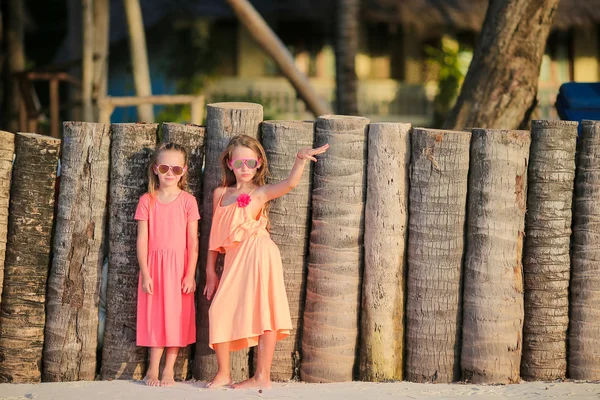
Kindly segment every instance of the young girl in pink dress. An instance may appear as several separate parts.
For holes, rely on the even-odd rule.
[[[137,253],[140,270],[138,293],[137,322],[137,345],[151,347],[149,366],[144,380],[148,386],[170,386],[174,384],[174,365],[179,349],[195,342],[196,335],[194,295],[195,287],[195,274],[198,251],[197,235],[200,216],[195,197],[185,191],[187,185],[186,176],[188,158],[185,148],[173,143],[163,143],[157,149],[149,165],[148,173],[149,179],[148,192],[139,199],[135,217],[138,222]],[[159,381],[159,362],[166,347],[166,358],[161,380]]]
[[[213,216],[206,270],[207,278],[204,293],[209,300],[214,296],[209,312],[209,344],[216,352],[219,371],[207,387],[217,387],[231,384],[230,365],[230,352],[257,345],[257,368],[253,377],[234,386],[234,388],[271,387],[270,372],[276,342],[289,335],[292,325],[283,277],[282,262],[278,248],[271,239],[267,230],[268,221],[265,209],[266,203],[287,193],[299,183],[307,161],[316,161],[315,155],[324,153],[329,146],[325,145],[317,149],[307,148],[299,150],[289,177],[275,184],[266,184],[265,179],[268,169],[265,152],[259,141],[249,136],[241,135],[232,138],[221,157],[223,185],[214,191],[213,204]],[[215,271],[215,263],[218,252],[225,253],[224,269],[220,282]]]

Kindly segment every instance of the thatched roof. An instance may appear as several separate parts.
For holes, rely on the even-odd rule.
[[[364,8],[366,19],[401,23],[411,27],[418,32],[424,33],[446,28],[450,28],[458,30],[477,31],[481,29],[487,8],[488,0],[366,0]],[[553,28],[563,30],[576,26],[589,26],[600,23],[600,0],[560,0],[559,7],[554,19]]]
[[[488,0],[362,0],[362,17],[368,20],[402,24],[411,27],[415,32],[423,34],[436,34],[448,28],[458,30],[479,31],[485,16]],[[140,0],[145,25],[149,27],[154,26],[164,18],[172,16],[222,18],[234,18],[233,12],[224,0]],[[308,19],[322,21],[330,24],[334,22],[336,1],[332,0],[250,0],[259,13],[267,19]],[[600,23],[600,0],[561,0],[554,22],[554,29],[566,29],[573,26],[586,26]],[[111,40],[119,40],[127,35],[122,0],[111,0]]]

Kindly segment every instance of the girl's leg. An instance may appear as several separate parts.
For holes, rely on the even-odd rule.
[[[254,388],[271,388],[271,383],[270,376],[273,357],[277,339],[277,331],[265,331],[259,338],[259,342],[257,348],[258,353],[257,356],[257,368],[253,377],[247,380],[233,386],[235,389]]]
[[[158,378],[159,376],[159,366],[162,355],[164,348],[160,347],[152,347],[150,351],[150,361],[148,369],[144,380],[148,386],[160,386],[160,382]]]
[[[217,357],[218,369],[216,376],[207,385],[208,388],[214,388],[232,384],[230,369],[230,342],[225,342],[223,343],[217,343],[213,345]]]
[[[167,347],[166,350],[165,364],[163,370],[161,380],[161,386],[174,386],[174,365],[176,361],[179,349],[179,347]]]

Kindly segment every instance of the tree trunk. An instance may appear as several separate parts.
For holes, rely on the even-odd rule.
[[[329,116],[317,118],[315,146],[321,146],[328,143],[332,146],[326,155],[315,164],[312,198],[313,211],[309,250],[309,258],[306,300],[303,325],[301,379],[308,382],[332,382],[351,381],[357,366],[357,357],[360,313],[364,223],[364,207],[366,191],[367,134],[369,120],[361,117]]]
[[[69,60],[78,60],[82,59],[83,36],[81,0],[66,0],[67,5],[68,23],[68,38]],[[82,119],[81,95],[82,95],[81,87],[74,85],[68,85],[69,95],[69,100],[70,106],[68,111],[68,115],[71,121],[78,121]],[[77,78],[81,78],[81,64],[77,63],[70,68],[69,73]]]
[[[412,149],[410,195],[407,291],[406,377],[408,381],[419,382],[449,383],[460,379],[460,362],[462,301],[462,265],[463,261],[470,145],[471,133],[467,131],[445,131],[415,128],[412,137]]]
[[[530,141],[530,131],[513,131],[474,129],[471,150],[467,227],[467,245],[464,278],[463,311],[463,332],[461,366],[464,379],[475,384],[517,383],[520,379],[520,367],[522,348],[522,334],[524,313],[523,294],[522,257],[527,187],[527,169]]]
[[[365,260],[362,288],[361,342],[360,353],[360,380],[372,381],[402,380],[404,343],[404,317],[406,246],[408,219],[408,201],[410,150],[410,124],[377,123],[370,125],[368,142],[367,191],[365,218],[368,222],[365,226],[364,242]]]
[[[4,270],[9,214],[9,208],[10,190],[12,171],[12,166],[14,151],[14,145],[15,135],[9,132],[0,131],[0,305],[1,303],[4,274]]]
[[[575,157],[578,123],[569,121],[532,121],[532,138],[528,171],[527,217],[523,265],[524,271],[524,306],[523,355],[521,365],[521,376],[528,380],[550,380],[566,378],[567,362],[567,332],[569,321],[569,311],[570,245],[572,214],[572,201],[575,172]]]
[[[291,54],[287,48],[270,28],[248,0],[226,0],[240,21],[250,33],[255,41],[260,45],[265,52],[271,56],[279,68],[281,72],[289,81],[295,89],[299,97],[305,102],[308,109],[316,116],[332,113],[329,107],[317,94],[305,75],[299,71]]]
[[[96,359],[98,320],[98,306],[102,267],[104,258],[106,211],[109,173],[110,131],[109,125],[78,122],[64,122],[60,189],[54,245],[54,256],[48,281],[43,380],[53,382],[83,380],[94,380],[96,371]]]
[[[162,126],[162,142],[175,142],[185,147],[188,152],[188,166],[187,175],[189,190],[195,197],[198,202],[199,209],[201,209],[202,189],[201,185],[202,181],[202,171],[204,152],[205,127],[194,125],[186,125],[171,123],[164,123]],[[179,350],[174,370],[176,380],[185,380],[191,378],[192,368],[191,364],[193,344]],[[161,360],[160,370],[163,370],[166,355],[165,351]],[[199,287],[195,290],[200,290]]]
[[[45,305],[46,285],[50,261],[56,175],[61,140],[40,135],[28,133],[20,133],[15,136],[15,148],[16,152],[9,210],[8,233],[4,277],[4,287],[0,309],[0,382],[23,383],[35,383],[41,381],[43,345],[44,341]]]
[[[573,214],[572,264],[570,294],[570,305],[568,374],[570,379],[585,380],[600,380],[600,319],[600,263],[600,226],[597,222],[600,218],[600,172],[598,155],[600,151],[600,121],[583,121],[581,134],[578,145]]]
[[[490,0],[481,33],[474,51],[474,55],[455,106],[448,116],[444,127],[451,129],[461,129],[465,127],[484,126],[488,128],[513,129],[529,127],[529,120],[535,107],[539,73],[545,46],[559,0]]]
[[[109,63],[108,62],[109,47],[110,7],[110,0],[93,0],[94,10],[94,52],[98,57],[94,62],[94,91],[93,96],[96,100],[94,111],[94,115],[95,121],[99,121],[98,99],[104,98],[107,94],[108,72]]]
[[[307,165],[301,180],[296,188],[285,196],[273,201],[269,211],[269,216],[272,226],[270,233],[273,240],[280,250],[284,269],[284,278],[293,326],[290,336],[278,343],[275,352],[271,372],[271,379],[278,381],[298,380],[299,376],[302,326],[302,319],[305,297],[308,239],[310,223],[311,168]],[[268,183],[275,183],[287,178],[294,163],[298,149],[304,147],[314,147],[314,122],[273,121],[262,123],[262,140],[267,156],[270,172]]]
[[[82,99],[83,121],[94,122],[92,97],[93,95],[94,73],[94,37],[95,33],[94,28],[94,9],[93,0],[82,0],[82,23],[83,30],[82,35],[83,39],[82,48],[82,79],[81,83],[82,89]]]
[[[18,116],[20,107],[21,99],[18,82],[14,74],[23,71],[25,67],[24,32],[24,9],[25,5],[22,0],[8,0],[8,10],[6,22],[7,26],[6,33],[6,43],[7,53],[6,57],[7,65],[7,78],[4,97],[5,101],[6,118],[4,121],[8,130],[14,132],[18,130]]]
[[[133,219],[139,198],[147,191],[148,179],[147,172],[149,159],[155,147],[158,127],[156,124],[112,124],[109,223],[109,261],[107,291],[107,305],[106,324],[102,360],[102,379],[140,379],[145,371],[146,365],[146,348],[136,346],[136,328],[139,269],[136,250],[137,232],[137,221]]]
[[[337,19],[335,48],[336,70],[336,111],[338,114],[351,115],[358,115],[357,87],[358,83],[355,66],[355,60],[358,49],[360,0],[337,0]]]
[[[136,96],[152,96],[151,83],[144,25],[139,0],[123,0],[124,4],[128,27],[131,59]],[[149,123],[154,122],[154,114],[153,105],[149,104],[145,104],[137,106],[138,114],[138,121]]]
[[[194,377],[199,380],[207,381],[213,379],[217,371],[217,363],[214,351],[209,348],[209,330],[208,311],[210,303],[202,294],[206,281],[206,263],[208,251],[208,243],[212,221],[213,207],[213,191],[222,184],[220,161],[220,156],[233,136],[244,134],[254,137],[258,137],[259,128],[263,118],[263,109],[261,105],[252,103],[216,103],[207,105],[207,120],[205,148],[205,165],[203,179],[203,206],[202,219],[200,225],[200,251],[198,259],[198,265],[199,275],[197,295],[197,332],[196,353],[194,361]],[[245,349],[231,353],[231,360],[232,380],[237,381],[248,379],[250,362],[249,349]],[[217,261],[217,266],[222,265],[222,255]]]

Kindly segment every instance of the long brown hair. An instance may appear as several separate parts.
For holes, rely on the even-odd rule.
[[[244,147],[254,151],[258,158],[259,158],[260,164],[252,180],[255,185],[260,187],[266,185],[266,179],[269,174],[268,162],[264,148],[257,139],[247,135],[238,135],[231,138],[227,146],[221,155],[220,160],[222,175],[222,184],[225,188],[234,185],[236,182],[235,174],[229,168],[229,164],[232,159],[232,153],[236,147]],[[263,215],[268,218],[268,210],[270,206],[270,202],[268,202],[263,206],[262,213]]]
[[[182,190],[187,191],[188,187],[187,180],[187,175],[188,153],[184,146],[171,142],[165,142],[158,145],[149,163],[148,170],[148,192],[152,198],[154,197],[156,192],[160,185],[158,177],[154,172],[154,167],[160,154],[165,151],[176,151],[182,153],[184,156],[184,164],[183,166],[186,170],[179,181],[177,186]]]

